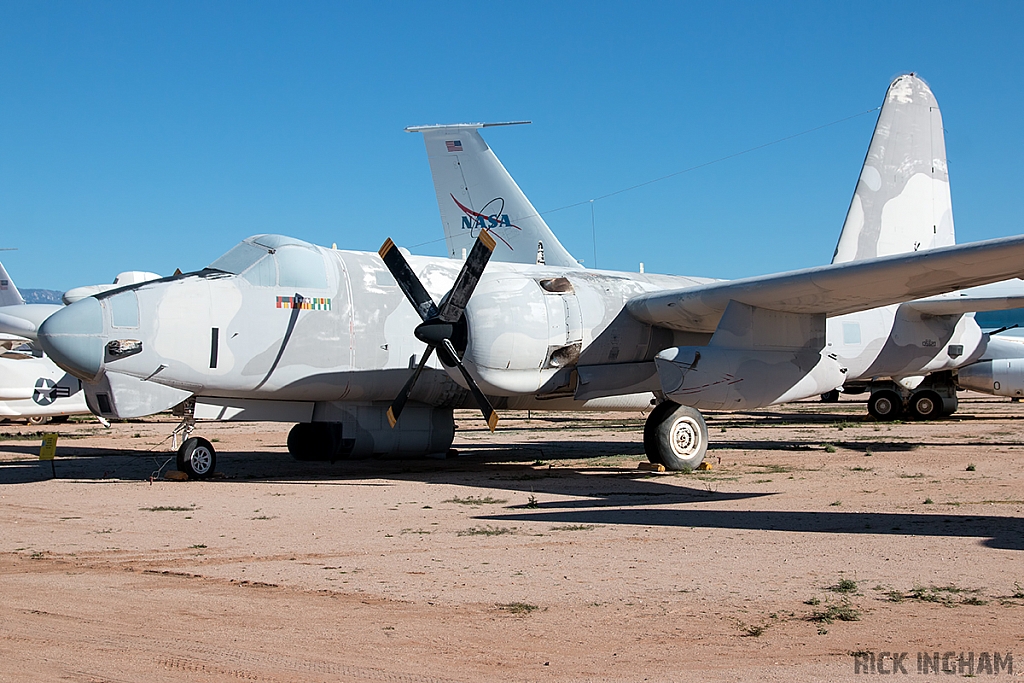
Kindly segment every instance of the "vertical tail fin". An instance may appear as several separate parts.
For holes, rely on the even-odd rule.
[[[955,244],[951,199],[941,115],[936,99],[925,82],[912,73],[895,78],[888,89],[832,262],[840,263]]]
[[[19,291],[9,276],[1,262],[0,265],[0,306],[21,305],[25,303]]]
[[[519,263],[540,263],[566,268],[582,267],[562,245],[478,132],[479,128],[525,122],[503,124],[463,124],[408,127],[406,132],[419,132],[423,134],[450,257],[459,258],[471,249],[480,230],[485,229],[496,237],[497,245],[492,260]]]

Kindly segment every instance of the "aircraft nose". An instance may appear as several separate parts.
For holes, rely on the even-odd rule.
[[[92,297],[87,297],[60,310],[52,315],[43,322],[38,331],[38,339],[44,351],[57,365],[78,378],[87,381],[93,381],[99,374],[104,358],[103,315],[100,302]]]

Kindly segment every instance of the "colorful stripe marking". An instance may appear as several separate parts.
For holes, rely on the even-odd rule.
[[[322,310],[331,310],[331,299],[322,297],[278,296],[276,299],[276,308],[281,309]]]

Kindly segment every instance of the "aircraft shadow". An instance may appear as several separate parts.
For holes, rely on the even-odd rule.
[[[210,483],[247,481],[298,485],[389,486],[396,480],[428,481],[510,492],[508,513],[476,516],[480,521],[499,522],[525,521],[564,524],[602,524],[791,531],[809,533],[841,533],[978,538],[987,547],[1024,551],[1024,524],[1016,517],[945,514],[722,510],[683,508],[667,509],[663,506],[753,499],[774,494],[759,492],[725,493],[699,487],[683,475],[656,475],[632,469],[630,461],[616,462],[614,456],[640,453],[643,449],[633,444],[613,442],[587,444],[592,456],[568,455],[554,447],[558,442],[542,442],[539,448],[473,448],[467,456],[442,460],[367,460],[328,462],[297,462],[284,452],[219,452],[219,469],[227,474],[226,479],[213,479]],[[172,453],[81,447],[69,447],[59,452],[54,467],[57,477],[102,485],[112,480],[143,480],[175,467]],[[36,461],[37,445],[5,445],[5,450],[26,454],[26,460],[0,463],[0,486],[37,482],[53,478],[50,463]],[[545,452],[544,461],[573,458],[583,462],[549,469],[537,463],[537,451]],[[528,496],[571,495],[573,500],[543,501],[527,506]]]
[[[774,493],[717,492],[671,475],[656,475],[635,469],[632,460],[607,464],[607,458],[621,454],[623,444],[611,443],[590,458],[572,457],[583,461],[575,466],[548,468],[537,464],[537,450],[491,448],[475,450],[469,456],[438,460],[355,460],[334,462],[300,462],[281,452],[218,452],[218,469],[224,477],[211,479],[209,483],[250,482],[303,485],[313,482],[321,486],[390,486],[392,481],[423,481],[502,490],[518,495],[524,505],[532,494],[580,496],[586,498],[570,504],[582,507],[679,504],[759,498]],[[0,486],[31,483],[58,477],[88,483],[104,483],[114,480],[141,481],[175,468],[174,455],[168,452],[126,451],[92,448],[67,448],[53,463],[29,459],[38,452],[37,446],[6,446],[4,450],[21,452],[28,456],[24,461],[0,463]]]
[[[1019,518],[974,515],[850,512],[750,511],[745,510],[733,511],[698,509],[556,509],[561,507],[576,508],[553,502],[540,511],[478,516],[474,519],[492,522],[536,522],[566,524],[596,524],[763,530],[814,533],[842,533],[876,535],[900,535],[977,538],[987,547],[1010,550],[1024,550],[1024,526]]]

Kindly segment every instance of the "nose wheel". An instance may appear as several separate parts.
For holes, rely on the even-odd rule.
[[[200,437],[190,437],[183,442],[177,453],[177,469],[187,474],[190,479],[204,479],[212,475],[215,470],[216,462],[216,454],[215,450],[210,442]]]

